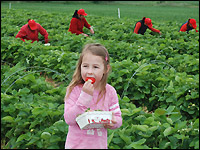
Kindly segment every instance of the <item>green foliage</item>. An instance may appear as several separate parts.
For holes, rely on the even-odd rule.
[[[145,112],[141,107],[137,107],[133,104],[128,102],[131,101],[125,96],[124,99],[120,101],[121,111],[122,111],[123,125],[119,129],[113,130],[108,130],[109,135],[110,135],[108,139],[109,143],[109,149],[151,149],[149,148],[157,149],[182,149],[180,148],[186,149],[193,148],[198,149],[199,139],[199,119],[195,119],[191,122],[192,121],[186,121],[182,120],[182,116],[180,112],[176,106],[170,106],[166,109],[159,108],[152,112]]]
[[[162,149],[199,149],[199,115],[199,34],[192,30],[189,34],[185,33],[179,33],[178,30],[180,25],[175,22],[167,22],[154,23],[155,28],[159,28],[162,32],[161,36],[148,30],[144,35],[139,35],[133,34],[133,25],[136,20],[124,19],[116,19],[108,17],[87,16],[88,23],[92,23],[95,33],[87,38],[81,35],[77,36],[68,32],[71,15],[43,12],[38,11],[33,14],[25,10],[8,10],[2,9],[1,43],[1,121],[1,135],[4,139],[6,143],[5,148],[34,149],[62,149],[66,138],[68,127],[63,118],[64,106],[63,101],[67,86],[71,80],[78,59],[83,46],[87,43],[95,42],[103,44],[108,50],[111,58],[111,63],[112,71],[107,82],[116,88],[123,117],[123,124],[119,129],[113,130],[108,130],[108,149],[145,149],[149,148]],[[51,46],[44,46],[43,36],[40,36],[40,42],[31,43],[31,41],[23,42],[15,37],[21,26],[25,24],[28,18],[34,18],[48,31]],[[46,81],[45,76],[54,80],[57,86],[53,85]],[[85,33],[90,32],[84,28]]]
[[[45,82],[45,78],[41,77],[37,74],[30,74],[21,79],[16,81],[10,89],[5,93],[1,93],[1,114],[3,130],[2,129],[1,136],[11,140],[7,144],[7,148],[14,148],[18,147],[23,148],[59,148],[58,146],[54,146],[60,142],[64,142],[66,132],[68,127],[62,118],[64,108],[63,99],[65,92],[66,88],[62,86],[55,88],[48,83]],[[25,72],[21,71],[20,74],[25,74],[30,71]],[[7,66],[7,70],[16,70],[12,68],[11,69]],[[19,75],[18,75],[13,78],[19,79]],[[46,140],[49,136],[50,143]],[[5,85],[2,87],[6,87],[6,83]],[[50,135],[52,135],[50,139]]]

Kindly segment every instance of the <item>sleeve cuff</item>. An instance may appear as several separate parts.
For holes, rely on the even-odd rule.
[[[90,103],[93,97],[93,96],[90,95],[82,91],[81,92],[81,93],[77,101],[77,105],[79,105],[83,107],[87,107],[86,108],[90,107]]]

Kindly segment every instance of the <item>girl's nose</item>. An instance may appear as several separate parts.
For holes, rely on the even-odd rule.
[[[92,68],[90,67],[88,70],[88,74],[92,74],[93,72]]]

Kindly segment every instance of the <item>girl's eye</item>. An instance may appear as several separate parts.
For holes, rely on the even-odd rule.
[[[94,66],[94,68],[98,68],[100,67]]]

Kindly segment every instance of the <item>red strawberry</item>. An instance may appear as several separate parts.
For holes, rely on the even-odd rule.
[[[86,80],[86,81],[91,80],[92,82],[91,81],[92,84],[95,83],[95,78],[91,77],[87,77]]]

